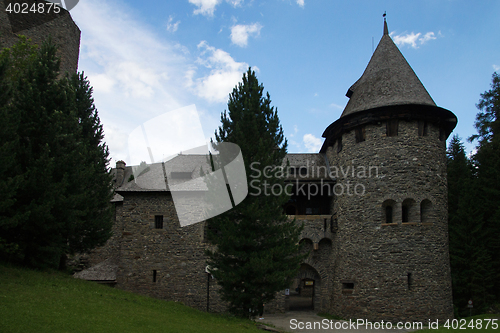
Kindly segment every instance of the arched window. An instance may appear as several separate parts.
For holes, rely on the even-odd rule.
[[[398,119],[391,119],[386,122],[386,136],[390,137],[391,136],[397,136],[398,134]]]
[[[308,253],[312,253],[314,249],[314,246],[312,240],[307,238],[304,238],[299,241],[300,247],[300,253],[304,253],[302,254]]]
[[[405,223],[410,222],[414,222],[417,220],[415,208],[415,201],[412,199],[405,199],[402,204],[402,222]]]
[[[382,206],[383,213],[382,214],[382,223],[394,223],[394,213],[395,201],[393,200],[385,200]]]
[[[386,223],[393,223],[393,207],[391,206],[387,206],[385,207]]]
[[[421,202],[420,209],[420,214],[421,222],[423,223],[427,223],[432,222],[431,213],[432,215],[432,204],[430,200],[426,199],[425,199]]]

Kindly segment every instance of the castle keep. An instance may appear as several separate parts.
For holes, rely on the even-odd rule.
[[[0,0],[0,49],[13,46],[19,39],[18,35],[24,35],[34,43],[40,46],[44,40],[50,36],[52,40],[58,47],[57,55],[61,58],[61,64],[60,71],[62,75],[64,72],[73,73],[77,72],[79,54],[80,40],[80,31],[77,25],[73,21],[69,12],[62,8],[58,7],[59,13],[54,12],[41,14],[32,12],[24,13],[7,12],[6,9],[9,4],[11,5],[16,2],[10,0]],[[28,9],[34,4],[40,3],[35,0],[26,0],[22,2],[28,4]]]
[[[302,184],[307,184],[309,192],[295,191],[284,209],[289,218],[305,225],[301,241],[310,255],[304,262],[290,290],[279,292],[274,303],[266,305],[266,311],[285,311],[297,309],[313,309],[317,312],[326,312],[346,318],[364,318],[370,320],[410,320],[445,319],[453,316],[447,223],[446,140],[458,121],[453,113],[436,105],[389,35],[385,21],[383,35],[362,77],[347,90],[349,101],[340,118],[328,126],[323,133],[324,143],[318,154],[287,154],[292,173],[286,179],[296,189]],[[114,169],[116,194],[114,201],[116,216],[113,236],[104,247],[95,250],[89,258],[91,267],[77,274],[81,278],[115,284],[120,288],[168,300],[174,300],[202,310],[223,311],[224,307],[216,293],[216,283],[206,271],[205,242],[206,222],[180,227],[169,188],[155,190],[140,188],[132,178],[132,168],[119,161]],[[143,173],[143,181],[152,176],[186,181],[198,177],[200,168],[208,170],[207,159],[201,155],[179,155],[157,167],[158,172]]]

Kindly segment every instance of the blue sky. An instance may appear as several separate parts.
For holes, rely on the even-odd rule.
[[[482,92],[489,89],[493,71],[500,71],[500,2],[445,0],[413,1],[255,0],[178,0],[174,1],[82,0],[70,13],[81,30],[81,45],[79,71],[84,71],[94,88],[94,96],[114,164],[119,159],[131,162],[127,145],[129,134],[140,124],[167,112],[194,105],[199,115],[205,138],[210,138],[220,123],[220,113],[226,110],[228,95],[250,65],[256,72],[259,80],[270,94],[289,142],[289,152],[317,152],[323,141],[321,136],[325,128],[339,117],[348,100],[345,92],[362,74],[372,54],[372,40],[376,48],[383,31],[383,14],[385,10],[390,34],[438,106],[452,110],[460,120],[454,132],[464,139],[476,132],[473,125],[477,110],[475,106]],[[179,123],[180,141],[186,140],[192,134]],[[169,139],[168,145],[174,152],[178,142]],[[475,144],[465,144],[470,152]]]

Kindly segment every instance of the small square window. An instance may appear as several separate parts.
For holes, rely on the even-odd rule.
[[[342,288],[345,290],[353,290],[354,288],[354,283],[350,282],[346,282],[348,283],[342,283]]]
[[[156,215],[155,218],[155,229],[163,229],[163,215]]]

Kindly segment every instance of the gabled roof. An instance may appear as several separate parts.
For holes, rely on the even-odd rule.
[[[206,155],[179,155],[170,160],[163,163],[158,163],[150,164],[143,170],[137,170],[138,166],[126,166],[124,172],[124,179],[123,183],[115,188],[116,192],[122,195],[116,194],[111,202],[118,202],[123,201],[123,195],[128,192],[157,192],[180,191],[207,191],[207,187],[202,178],[200,178],[202,169],[204,174],[211,172],[211,167]],[[304,167],[309,171],[306,176],[301,174],[300,177],[292,176],[288,177],[291,179],[299,178],[303,180],[308,180],[321,179],[326,177],[326,166],[324,156],[317,153],[295,154],[287,154],[283,162],[285,166],[288,159],[291,167],[297,168]],[[116,178],[116,168],[111,171]],[[247,169],[247,178],[252,171]],[[134,173],[134,168],[137,176],[133,177]]]
[[[360,79],[350,87],[346,95],[350,99],[341,116],[342,117],[352,113],[384,106],[412,104],[437,106],[413,70],[399,50],[389,35],[386,21],[384,21],[384,34],[371,58],[369,63]]]

